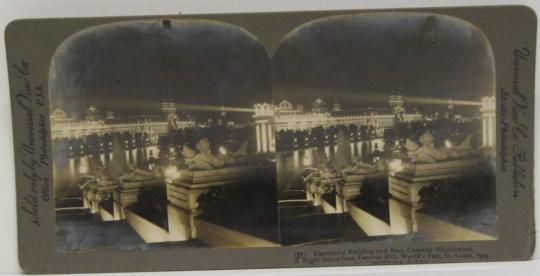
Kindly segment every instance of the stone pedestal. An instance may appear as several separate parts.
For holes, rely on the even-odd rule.
[[[137,203],[140,189],[142,186],[147,185],[159,184],[159,180],[154,177],[133,177],[131,178],[120,178],[119,183],[117,187],[113,193],[114,207],[114,220],[122,220],[126,218],[125,209],[126,208],[136,203]]]
[[[388,200],[389,207],[390,225],[391,231],[393,235],[401,235],[408,234],[413,232],[413,228],[417,228],[417,222],[416,213],[419,207],[414,207],[409,204],[391,197]]]
[[[316,200],[316,195],[318,191],[318,187],[320,184],[320,176],[314,176],[305,181],[306,200],[311,201],[316,207],[318,203]]]
[[[195,225],[195,217],[201,212],[198,209],[199,205],[197,200],[200,194],[206,192],[212,187],[236,184],[239,179],[254,175],[256,166],[247,165],[234,167],[206,170],[184,170],[180,171],[180,177],[172,182],[167,183],[168,215],[168,221],[170,240],[175,241],[189,240],[197,237],[197,233]]]
[[[90,180],[92,181],[88,181],[83,185],[82,190],[82,194],[83,204],[84,208],[85,208],[89,209],[91,213],[96,213],[93,207],[92,201],[93,201],[94,196],[93,191],[97,185],[96,181]]]
[[[361,192],[362,184],[366,179],[377,177],[381,175],[381,172],[370,170],[372,171],[356,172],[343,172],[343,179],[336,186],[336,212],[341,213],[348,212],[347,201],[353,198],[360,196]]]
[[[91,213],[99,213],[100,205],[102,201],[110,199],[112,195],[113,190],[117,188],[117,184],[103,185],[99,185],[98,182],[93,181],[85,184],[82,192],[83,196],[83,203],[85,208],[89,208]]]
[[[330,178],[326,178],[319,176],[315,176],[306,181],[306,199],[313,202],[313,206],[320,206],[322,201],[321,197],[325,194],[335,191],[335,186],[339,183],[341,179],[340,177]]]
[[[446,180],[459,177],[465,172],[474,168],[479,163],[475,160],[455,160],[430,164],[405,164],[403,170],[389,175],[389,192],[392,198],[400,202],[395,204],[395,210],[399,209],[400,216],[396,217],[396,219],[404,218],[407,222],[408,228],[407,232],[416,232],[417,228],[416,211],[421,207],[419,191],[423,188],[441,180]],[[391,215],[391,224],[395,224]],[[399,224],[405,224],[400,222]]]
[[[89,194],[88,196],[88,191],[87,189],[83,189],[82,192],[83,207],[86,209],[91,209],[91,207],[90,200],[88,198]]]
[[[99,212],[99,204],[101,200],[101,199],[97,193],[94,189],[87,191],[87,193],[88,203],[90,211],[93,214],[95,214]]]

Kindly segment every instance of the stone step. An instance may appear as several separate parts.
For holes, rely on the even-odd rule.
[[[293,206],[308,205],[312,205],[311,201],[309,201],[305,199],[295,199],[293,200],[279,200],[278,203],[279,206],[285,206],[283,207],[289,206]]]
[[[60,252],[71,252],[91,250],[113,249],[116,250],[142,250],[162,248],[183,248],[204,247],[208,245],[199,240],[193,240],[181,242],[151,243],[146,243],[131,227],[126,221],[102,221],[98,214],[92,214],[87,210],[70,209],[56,212],[56,219],[58,248]]]
[[[306,195],[305,190],[283,190],[278,192],[278,199],[281,200],[301,199],[306,199]]]
[[[55,208],[62,208],[60,209],[67,208],[72,208],[83,207],[83,201],[81,197],[65,197],[63,198],[57,198],[55,201]]]
[[[319,214],[323,213],[322,207],[310,205],[312,204],[310,203],[306,204],[300,205],[286,205],[284,206],[280,205],[279,210],[279,216],[283,218],[286,217],[297,216],[315,214]]]
[[[354,221],[348,214],[335,214],[313,213],[290,216],[280,216],[281,238],[282,245],[292,245],[326,243],[329,241],[365,237],[365,233]]]
[[[278,206],[280,207],[299,206],[309,205],[313,205],[312,202],[305,199],[298,199],[294,200],[279,200],[278,202]]]

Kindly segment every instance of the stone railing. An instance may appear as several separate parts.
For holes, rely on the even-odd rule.
[[[381,172],[375,169],[365,169],[367,170],[347,171],[342,172],[342,180],[336,186],[336,212],[341,213],[348,212],[347,201],[360,196],[363,184],[366,180],[382,176],[384,172]]]
[[[125,209],[137,203],[141,187],[148,185],[160,185],[162,181],[153,176],[134,176],[130,177],[120,177],[118,183],[117,188],[113,191],[114,209],[114,220],[121,220],[126,218],[126,214]]]
[[[112,198],[112,194],[114,190],[118,187],[117,183],[113,182],[101,183],[95,179],[88,179],[83,185],[82,190],[82,194],[84,207],[90,209],[91,213],[99,213],[100,205],[101,202]]]
[[[229,167],[206,170],[181,170],[178,179],[167,183],[167,195],[168,205],[167,209],[168,215],[168,225],[171,241],[189,240],[197,237],[197,233],[195,225],[195,217],[200,213],[198,199],[199,195],[207,191],[213,187],[228,185],[232,185],[239,182],[240,179],[254,175],[256,171],[256,165],[241,165],[239,166]]]
[[[419,192],[421,188],[428,186],[436,181],[458,177],[475,167],[479,162],[475,160],[453,160],[429,164],[420,164],[408,163],[404,164],[402,171],[393,173],[389,177],[389,193],[394,197],[412,206],[416,207],[420,206],[420,199]]]
[[[393,228],[400,228],[402,229],[395,232],[405,233],[416,232],[418,229],[416,213],[422,206],[419,193],[422,188],[429,186],[438,181],[456,178],[461,176],[466,172],[475,168],[478,164],[477,160],[468,159],[464,160],[456,160],[446,161],[430,164],[418,164],[410,163],[404,164],[402,171],[389,174],[389,187],[391,216],[390,217],[391,224]],[[395,216],[391,214],[400,214]]]
[[[322,203],[322,195],[333,192],[336,190],[336,185],[340,182],[341,178],[339,175],[333,176],[326,176],[319,174],[321,173],[314,172],[313,175],[308,177],[305,182],[306,188],[306,200],[312,201],[314,206],[320,206]]]

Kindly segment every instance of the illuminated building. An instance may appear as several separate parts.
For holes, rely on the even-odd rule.
[[[390,110],[382,114],[378,113],[375,109],[369,109],[363,112],[351,112],[343,111],[337,102],[333,104],[332,112],[327,111],[326,104],[322,99],[318,98],[313,102],[311,111],[304,111],[301,106],[294,108],[292,103],[286,100],[281,101],[277,106],[268,103],[256,104],[254,106],[255,112],[254,116],[257,132],[257,149],[262,152],[275,151],[274,131],[288,130],[297,131],[308,131],[313,128],[321,126],[325,128],[333,126],[347,126],[352,125],[359,126],[372,126],[377,134],[381,134],[385,128],[389,128],[393,126],[397,117],[400,122],[408,122],[422,119],[419,113],[406,114],[403,105],[403,101],[401,95],[390,95],[389,100]]]
[[[99,110],[92,106],[86,111],[86,115],[84,120],[80,120],[70,117],[61,109],[56,109],[51,115],[51,119],[52,139],[69,138],[84,138],[90,135],[96,134],[100,136],[104,134],[115,133],[122,133],[127,132],[133,134],[133,133],[144,132],[155,138],[158,135],[166,134],[171,123],[174,123],[175,128],[189,128],[195,126],[195,122],[191,120],[180,121],[176,115],[176,109],[173,103],[162,103],[162,110],[167,120],[159,121],[142,120],[135,122],[114,122],[112,112],[108,112],[104,121],[99,115]]]
[[[254,116],[256,133],[257,147],[257,152],[275,152],[275,127],[274,106],[270,104],[265,103],[261,104],[255,104],[255,112]],[[291,103],[285,101],[281,103],[286,110],[293,111]]]
[[[495,107],[496,109],[495,100],[495,96],[489,97],[483,97],[481,100],[482,105],[480,110],[482,119],[483,146],[490,147],[495,146],[496,129],[495,114]]]
[[[454,117],[453,103],[452,99],[449,99],[448,102],[447,112],[445,117],[448,119],[453,119]]]
[[[99,121],[100,119],[100,115],[99,110],[97,110],[94,106],[90,106],[88,110],[86,112],[86,121]]]

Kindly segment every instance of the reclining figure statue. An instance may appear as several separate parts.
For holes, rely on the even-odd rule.
[[[91,186],[100,187],[104,187],[109,186],[114,184],[114,180],[110,177],[108,169],[99,161],[95,163],[95,168],[93,174],[88,174],[82,175],[78,181],[78,184],[81,189],[87,189]]]
[[[361,161],[360,158],[356,158],[356,160],[354,160],[352,165],[348,167],[343,169],[342,172],[345,174],[362,174],[375,172],[380,171],[384,171],[385,167],[385,164],[383,159],[378,158],[374,159],[374,163],[370,163]]]
[[[327,179],[335,178],[339,176],[334,168],[333,169],[330,163],[331,163],[328,157],[324,154],[323,153],[320,159],[318,167],[313,169],[314,170],[310,173],[304,178],[303,177],[304,182],[309,181],[316,177]]]
[[[134,166],[130,165],[127,171],[126,171],[118,178],[122,181],[131,180],[145,180],[154,178],[158,178],[160,177],[159,172],[162,170],[158,170],[159,166],[155,166],[155,167],[149,170],[146,170],[140,169]]]
[[[186,161],[186,163],[190,169],[211,169],[220,168],[225,166],[232,165],[240,163],[244,160],[247,155],[247,142],[242,145],[238,151],[225,154],[212,154],[209,141],[205,137],[197,142],[197,148],[198,152],[192,149],[185,145],[183,147],[182,154]]]
[[[413,163],[435,163],[451,159],[457,159],[467,157],[472,154],[471,139],[472,135],[469,135],[460,145],[449,148],[435,148],[433,140],[433,136],[431,132],[427,131],[422,135],[420,137],[420,145],[416,143],[411,139],[407,138],[405,145],[407,151],[407,155]]]

